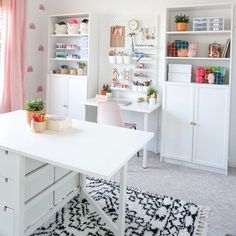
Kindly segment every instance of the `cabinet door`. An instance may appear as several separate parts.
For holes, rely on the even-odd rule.
[[[87,99],[87,80],[85,79],[69,79],[68,101],[68,102],[69,112],[69,117],[77,119],[83,120],[84,116],[84,105],[80,104]]]
[[[227,169],[228,143],[229,107],[229,103],[228,99],[229,95],[229,88],[220,86],[214,86],[212,87],[201,85],[196,86],[195,101],[195,107],[194,118],[196,125],[194,129],[194,142],[193,161],[196,163],[206,165],[213,167]]]
[[[193,84],[171,83],[166,82],[165,87],[165,91],[163,105],[163,112],[162,135],[162,156],[175,159],[187,161],[191,161],[192,157],[192,146],[193,132],[193,128],[190,124],[193,119],[193,109],[194,91]]]
[[[67,114],[67,95],[68,83],[67,78],[63,77],[56,77],[52,76],[49,78],[49,82],[48,101],[48,111],[47,111],[49,114],[56,115],[66,116]]]

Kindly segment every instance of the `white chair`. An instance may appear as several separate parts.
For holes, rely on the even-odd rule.
[[[120,108],[118,104],[110,102],[99,102],[97,108],[97,123],[114,126],[123,127],[136,130],[136,124],[130,123],[124,123],[122,118]],[[138,158],[139,156],[139,151],[137,154]]]

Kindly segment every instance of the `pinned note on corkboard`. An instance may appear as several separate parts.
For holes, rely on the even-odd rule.
[[[116,25],[118,26],[112,26],[110,32],[110,47],[125,47],[125,26],[120,26]]]

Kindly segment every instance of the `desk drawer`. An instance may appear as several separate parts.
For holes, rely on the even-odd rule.
[[[25,212],[25,228],[26,228],[31,225],[40,218],[48,212],[53,206],[53,193],[51,193],[43,199],[38,202],[33,206]]]
[[[41,168],[35,172],[26,177],[25,195],[25,199],[26,201],[28,200],[40,192],[45,189],[50,185],[54,183],[54,167],[49,165],[46,166]]]
[[[32,159],[26,158],[25,163],[25,173],[27,174],[33,171],[46,164],[47,163],[45,163],[38,161]]]
[[[55,181],[56,181],[63,177],[70,172],[70,170],[58,167],[55,167]]]
[[[8,179],[7,182],[5,178],[0,177],[0,205],[9,207],[14,209],[16,204],[16,189],[15,182],[11,180]]]
[[[13,180],[15,180],[17,177],[17,170],[16,172],[17,164],[17,160],[18,156],[12,153],[6,151],[0,150],[0,176],[12,179]]]
[[[3,236],[14,236],[14,210],[7,208],[6,209],[2,206],[0,206],[0,235]]]
[[[55,201],[54,204],[55,204],[59,203],[61,200],[73,190],[77,187],[79,186],[79,176],[77,173],[77,175],[73,177],[68,181],[61,186],[61,187],[56,190],[55,189],[54,196]]]

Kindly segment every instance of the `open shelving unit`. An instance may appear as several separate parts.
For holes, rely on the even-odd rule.
[[[228,155],[229,133],[230,109],[230,99],[232,76],[233,24],[233,3],[220,3],[218,4],[212,4],[170,7],[166,8],[166,27],[165,40],[166,44],[165,61],[165,73],[163,90],[162,119],[162,129],[161,160],[172,163],[227,174],[228,170]],[[216,31],[204,30],[206,29],[212,29],[208,26],[204,28],[199,26],[198,30],[202,29],[205,31],[193,31],[193,18],[204,19],[211,19],[207,17],[214,17],[214,19],[223,19],[224,27],[218,28],[223,30]],[[209,44],[216,43],[224,46],[229,38],[231,40],[228,54],[224,57],[214,58],[209,57]],[[175,16],[181,13],[190,17],[190,22],[188,25],[187,31],[181,32],[176,31]],[[187,53],[189,43],[180,45],[177,43],[187,42],[197,44],[197,53],[196,57],[177,57]],[[198,77],[195,75],[195,67],[200,67],[198,71]],[[224,81],[221,79],[225,71]],[[217,73],[221,74],[218,81]],[[209,83],[208,79],[212,82],[215,84]]]
[[[166,52],[165,56],[166,62],[166,72],[165,81],[168,81],[168,64],[190,64],[193,66],[192,81],[193,83],[195,81],[194,74],[194,68],[197,66],[207,67],[218,66],[226,68],[225,84],[229,84],[231,83],[232,47],[232,39],[233,35],[232,32],[233,26],[232,13],[233,11],[231,3],[222,4],[211,4],[190,6],[186,6],[168,7],[166,10],[166,31],[165,35],[166,41]],[[197,44],[197,57],[172,57],[168,55],[168,44],[176,40],[185,40],[189,42],[193,42]],[[193,17],[209,17],[223,17],[225,24],[224,30],[214,31],[193,31]],[[221,58],[212,58],[208,56],[209,44],[216,42],[222,45],[223,48],[226,43],[227,39],[231,40],[229,51],[229,57]],[[176,31],[175,16],[181,13],[190,16],[190,22],[188,25],[187,31]]]
[[[95,96],[97,92],[98,52],[98,18],[96,14],[92,13],[77,13],[73,14],[69,14],[53,15],[49,16],[48,50],[47,102],[47,112],[51,114],[66,116],[83,120],[86,114],[82,103],[89,97]],[[72,20],[76,19],[79,23],[80,27],[78,33],[74,34],[68,30],[63,34],[56,32],[56,24],[63,22],[67,25]],[[81,24],[83,21],[87,21],[87,30],[82,31]]]

